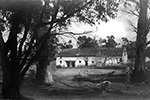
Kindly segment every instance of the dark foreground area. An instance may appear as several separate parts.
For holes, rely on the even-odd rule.
[[[103,92],[97,89],[93,89],[93,87],[94,85],[89,83],[75,83],[75,81],[65,81],[64,79],[60,82],[66,83],[68,84],[63,84],[56,80],[54,84],[52,85],[40,85],[36,83],[33,79],[26,79],[21,87],[21,92],[25,97],[32,98],[26,100],[149,100],[150,98],[150,71],[148,71],[147,74],[148,74],[146,83],[132,84],[129,85],[130,89],[127,90],[126,88],[126,84],[124,83],[112,83],[109,88],[109,91],[108,91],[104,94],[101,93]],[[1,96],[0,95],[0,100],[3,100]],[[1,89],[1,82],[0,84],[0,91]],[[87,84],[88,84],[88,88],[85,89],[86,86],[87,88]],[[84,89],[79,88],[79,87],[83,87]],[[75,88],[75,86],[78,86],[78,88]],[[66,85],[69,84],[69,87]],[[60,78],[59,80],[61,80]]]
[[[150,95],[150,84],[141,85],[135,86],[131,86],[130,90],[127,91],[125,88],[125,85],[123,84],[116,83],[116,85],[114,84],[113,83],[114,87],[111,87],[109,91],[105,94],[102,94],[102,92],[97,90],[82,90],[64,89],[59,89],[54,87],[53,89],[48,86],[42,85],[44,86],[38,86],[33,84],[27,85],[23,87],[22,87],[21,91],[23,95],[27,97],[32,98],[35,100],[61,100],[65,99],[70,100],[103,100],[137,100],[149,100],[150,98],[149,93]]]

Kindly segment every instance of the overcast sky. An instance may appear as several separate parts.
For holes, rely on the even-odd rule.
[[[91,33],[92,35],[100,38],[100,37],[104,39],[106,39],[107,36],[114,35],[116,41],[119,43],[121,42],[121,38],[123,37],[127,37],[128,39],[133,41],[134,39],[135,41],[135,33],[130,30],[130,27],[129,27],[127,18],[123,16],[119,16],[115,19],[110,19],[107,23],[105,22],[100,22],[102,23],[95,25],[97,26],[91,26],[86,24],[80,23],[72,23],[70,27],[69,26],[69,31],[71,31],[77,33],[81,33],[85,31],[93,31],[93,33]],[[73,42],[75,42],[74,40]]]
[[[105,39],[107,36],[114,35],[117,41],[120,41],[118,40],[122,37],[126,37],[128,36],[127,27],[126,29],[126,24],[121,21],[119,21],[114,19],[112,20],[111,20],[106,23],[105,22],[101,22],[99,26],[97,23],[97,25],[92,27],[93,26],[76,23],[73,23],[69,29],[71,31],[80,33],[79,32],[89,31],[91,30],[94,32],[90,34],[92,34],[102,38]]]
[[[129,40],[134,41],[136,40],[136,33],[130,30],[133,29],[129,24],[129,19],[133,21],[136,26],[137,21],[137,17],[136,19],[133,15],[128,15],[128,14],[123,12],[120,10],[119,9],[118,16],[114,19],[108,19],[110,20],[106,23],[107,22],[100,22],[102,23],[95,25],[97,26],[91,26],[87,24],[81,23],[76,23],[72,22],[71,26],[69,26],[68,31],[76,33],[81,33],[85,31],[93,31],[92,35],[103,39],[106,39],[107,36],[114,35],[116,42],[121,43],[121,38],[123,37],[127,37]],[[69,40],[65,39],[63,40],[66,42]],[[73,41],[74,43],[77,41]],[[121,5],[120,8],[122,8]]]

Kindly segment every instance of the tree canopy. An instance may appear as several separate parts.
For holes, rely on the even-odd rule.
[[[92,37],[83,36],[79,36],[77,40],[78,48],[82,48],[80,49],[85,48],[95,48],[99,46],[97,42],[97,40],[90,38]]]
[[[66,29],[67,25],[71,25],[70,24],[71,21],[75,21],[87,23],[93,25],[101,20],[103,21],[107,21],[109,17],[114,18],[116,15],[116,11],[117,13],[119,3],[114,0],[1,0],[0,3],[0,18],[2,21],[0,22],[4,27],[5,25],[5,31],[1,29],[1,35],[0,33],[1,39],[0,44],[2,48],[1,57],[2,66],[3,72],[3,87],[2,91],[5,98],[20,98],[20,96],[19,87],[24,76],[26,72],[32,64],[39,56],[48,41],[55,42],[53,41],[53,36],[59,35],[62,30]],[[8,34],[8,38],[4,41],[4,37],[1,36],[6,33]],[[51,53],[53,50],[53,46],[51,49],[50,47]]]
[[[136,17],[137,20],[135,21],[136,20],[132,21],[137,23],[133,24],[130,20],[130,24],[133,28],[134,32],[136,32],[137,36],[136,37],[136,41],[135,46],[136,44],[135,55],[136,53],[135,58],[135,63],[134,68],[135,68],[133,72],[133,80],[136,82],[144,81],[146,79],[145,75],[144,71],[145,73],[145,51],[146,47],[150,42],[147,41],[147,36],[150,30],[150,24],[149,13],[148,15],[149,11],[149,0],[125,0],[124,3],[125,10],[124,11],[128,14],[132,15],[132,17]]]
[[[112,35],[111,36],[107,36],[108,40],[106,43],[106,47],[113,47],[113,48],[117,46],[117,44],[115,40],[114,41],[115,37]]]
[[[60,46],[60,49],[69,49],[73,48],[72,41],[73,40],[69,40],[68,42],[63,43],[59,43],[58,46]]]

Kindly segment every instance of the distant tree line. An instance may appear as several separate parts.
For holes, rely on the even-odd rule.
[[[80,36],[77,38],[77,42],[78,48],[91,48],[102,47],[106,47],[111,48],[109,47],[114,48],[117,46],[117,42],[114,40],[115,38],[112,34],[111,36],[107,36],[107,40],[105,39],[101,39],[101,38],[98,40],[97,40],[94,38],[93,38],[86,36]]]

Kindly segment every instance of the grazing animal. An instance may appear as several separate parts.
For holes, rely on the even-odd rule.
[[[111,83],[110,81],[104,81],[99,83],[98,82],[97,87],[100,87],[98,88],[102,90],[102,94],[106,94],[106,92],[110,89],[108,88]]]

